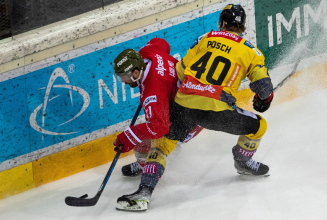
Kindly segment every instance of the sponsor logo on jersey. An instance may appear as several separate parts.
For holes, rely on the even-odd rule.
[[[241,43],[242,38],[236,35],[229,32],[221,31],[212,31],[208,34],[208,38],[213,37],[222,37],[239,43],[240,41]]]
[[[234,68],[232,74],[228,80],[226,84],[227,87],[231,87],[234,83],[240,71],[240,70],[242,67],[240,64],[236,63]]]
[[[150,96],[145,99],[143,103],[143,107],[145,108],[148,104],[155,102],[157,102],[157,98],[155,94],[154,96]]]
[[[191,83],[193,82],[188,81],[188,82],[182,84],[182,87],[185,88],[201,91],[209,91],[210,93],[214,93],[217,91],[211,86],[213,85],[208,85],[196,84],[198,85]]]
[[[218,85],[203,84],[193,77],[188,75],[187,75],[184,81],[183,81],[179,91],[184,94],[195,95],[203,96],[216,99],[216,100],[220,100],[220,96],[222,91],[223,91],[223,87]]]
[[[249,41],[245,41],[244,44],[245,45],[252,49],[256,52],[258,56],[261,56],[261,54]]]
[[[169,67],[169,75],[170,75],[175,78],[176,74],[175,68],[171,67]]]
[[[118,67],[128,60],[127,56],[126,56],[121,60],[117,63],[117,65]]]
[[[244,44],[252,49],[255,47],[248,41],[245,41]]]
[[[160,55],[156,54],[155,56],[157,59],[158,63],[158,67],[156,69],[161,76],[164,76],[164,72],[166,69],[164,67],[163,59]]]
[[[176,73],[175,64],[169,60],[168,59],[169,69],[169,75],[170,75],[175,78],[176,77]]]

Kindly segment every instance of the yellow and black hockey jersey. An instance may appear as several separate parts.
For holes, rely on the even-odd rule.
[[[272,84],[266,68],[264,65],[264,56],[259,50],[248,41],[242,38],[233,32],[217,31],[212,31],[199,38],[188,51],[184,58],[178,63],[176,67],[179,77],[184,79],[175,97],[175,101],[182,106],[194,109],[220,111],[228,109],[232,109],[236,101],[235,95],[243,79],[247,76],[251,82],[250,87],[252,91],[258,94],[261,99],[267,99],[273,90]]]

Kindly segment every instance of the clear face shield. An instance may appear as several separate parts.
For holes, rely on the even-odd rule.
[[[132,71],[136,70],[134,68],[133,70],[123,73],[115,73],[115,75],[118,80],[119,81],[125,83],[131,83],[133,82],[139,84],[139,81],[143,73],[143,70],[140,70],[140,74],[139,74],[138,78],[135,79],[133,76]]]

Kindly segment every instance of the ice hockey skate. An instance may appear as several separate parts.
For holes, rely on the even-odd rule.
[[[139,189],[134,193],[129,195],[124,195],[118,198],[117,200],[117,204],[116,209],[120,211],[140,212],[145,211],[148,209],[153,189],[151,187],[143,185],[140,185]]]
[[[247,175],[264,176],[268,176],[270,175],[268,171],[269,171],[269,167],[266,165],[256,161],[252,159],[251,159],[247,161],[240,161],[234,160],[234,165],[236,169],[238,174]]]
[[[126,165],[122,167],[122,175],[126,177],[135,177],[139,176],[142,172],[143,171],[143,167],[141,166],[139,162],[136,161],[136,162]]]
[[[234,156],[234,165],[236,169],[238,174],[246,175],[265,176],[269,176],[269,167],[263,163],[257,162],[254,160],[249,156],[245,156],[240,154],[238,149],[241,147],[237,145],[235,146],[234,146],[232,151]]]

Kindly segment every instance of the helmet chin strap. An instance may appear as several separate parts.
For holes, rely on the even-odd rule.
[[[138,83],[136,84],[140,85],[140,82],[139,81],[143,73],[143,70],[141,70],[138,78],[136,79],[133,78],[133,76],[130,77],[132,81]]]

